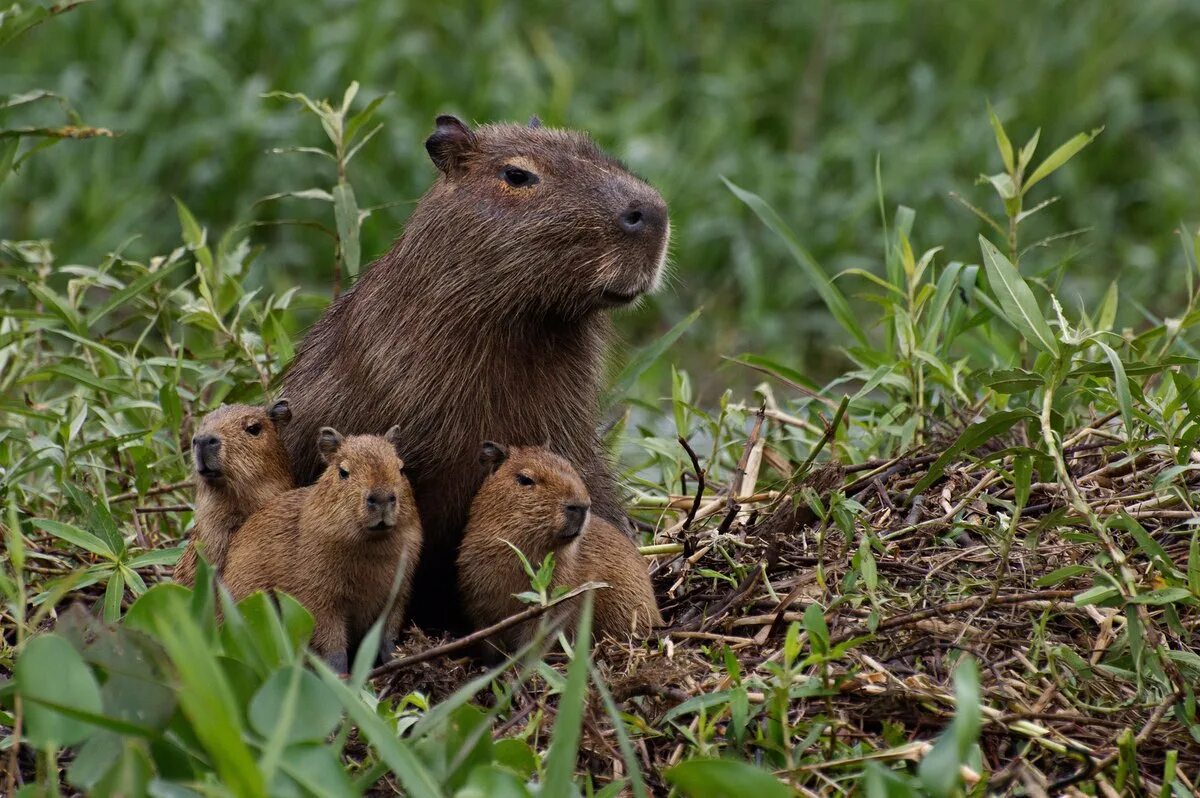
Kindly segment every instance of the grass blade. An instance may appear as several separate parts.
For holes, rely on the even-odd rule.
[[[544,795],[563,796],[571,794],[573,776],[576,766],[590,664],[590,652],[593,602],[590,591],[584,598],[580,613],[573,656],[568,669],[566,686],[560,698],[559,708],[552,734],[551,743],[547,756],[546,775],[542,790]]]
[[[741,201],[751,208],[768,227],[781,237],[798,264],[802,269],[836,320],[863,346],[870,346],[868,338],[850,308],[848,302],[808,251],[804,249],[778,213],[758,195],[740,188],[722,176],[723,182]]]

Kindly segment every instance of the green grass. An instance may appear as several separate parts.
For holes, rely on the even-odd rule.
[[[904,0],[761,4],[750,2],[593,2],[564,15],[555,2],[468,2],[447,10],[410,2],[272,3],[107,0],[86,4],[6,44],[0,52],[0,97],[45,88],[66,97],[86,122],[116,131],[120,137],[60,145],[50,157],[36,156],[0,188],[0,216],[8,239],[50,238],[69,261],[94,262],[117,248],[139,258],[166,251],[176,240],[171,196],[179,196],[212,229],[321,214],[310,200],[254,205],[264,195],[333,184],[330,165],[300,155],[263,155],[272,148],[320,144],[323,135],[284,101],[260,99],[268,91],[296,91],[335,99],[355,79],[367,98],[390,94],[378,112],[386,127],[359,155],[349,174],[361,206],[396,203],[367,220],[361,240],[364,263],[384,252],[434,173],[421,146],[436,113],[450,111],[476,121],[523,120],[534,112],[551,124],[584,127],[663,190],[673,210],[676,276],[669,291],[625,324],[634,339],[649,337],[703,304],[697,344],[685,341],[675,358],[697,375],[710,373],[709,353],[751,351],[830,378],[846,365],[833,348],[845,341],[824,313],[808,276],[792,266],[785,247],[722,188],[721,177],[753,190],[778,209],[827,273],[874,265],[879,243],[875,175],[878,158],[888,201],[914,208],[924,221],[920,244],[967,249],[986,228],[948,196],[953,190],[979,205],[990,189],[971,185],[979,173],[999,170],[985,111],[989,100],[1022,141],[1042,124],[1047,143],[1106,124],[1082,167],[1055,178],[1045,194],[1069,197],[1046,210],[1028,241],[1085,227],[1090,231],[1045,251],[1045,259],[1063,265],[1063,302],[1095,304],[1115,277],[1133,302],[1123,305],[1121,324],[1141,322],[1139,304],[1159,315],[1178,313],[1180,298],[1157,290],[1179,274],[1179,255],[1169,233],[1197,216],[1194,185],[1200,162],[1200,81],[1192,64],[1198,10],[1187,3],[1085,4],[1049,1],[1027,4],[1018,12],[986,1],[954,4],[935,13]],[[310,228],[268,226],[252,229],[251,243],[270,253],[250,270],[249,284],[327,293],[334,260],[328,238]],[[0,127],[64,122],[56,102],[43,101],[0,112]],[[750,388],[737,370],[698,384],[710,402],[731,382]]]
[[[371,3],[344,7],[332,26],[306,3],[269,11],[226,5],[86,4],[2,45],[27,56],[2,79],[59,90],[84,112],[81,122],[125,132],[37,151],[0,185],[7,237],[0,245],[0,594],[0,783],[27,796],[63,792],[247,795],[595,795],[959,795],[1061,793],[1192,796],[1200,778],[1195,686],[1200,680],[1200,481],[1200,267],[1187,160],[1195,156],[1184,11],[1168,5],[1111,11],[1045,3],[1038,18],[957,6],[920,26],[901,2],[774,10],[771,26],[723,4],[583,10],[570,28],[516,20],[513,8],[494,3],[485,19]],[[430,113],[457,87],[465,114],[582,122],[668,191],[677,217],[678,292],[621,325],[634,342],[603,401],[617,419],[610,433],[669,628],[643,645],[554,648],[554,631],[491,670],[457,655],[411,659],[342,681],[306,651],[312,619],[297,603],[252,597],[235,607],[203,571],[193,593],[165,579],[190,522],[186,442],[201,415],[225,401],[259,401],[289,362],[304,327],[327,303],[337,263],[348,278],[386,245],[405,209],[380,208],[358,226],[354,210],[415,196],[430,178],[419,151]],[[8,111],[0,127],[18,129],[18,111],[59,125],[59,104],[44,97]],[[0,139],[0,167],[47,140],[38,129]],[[795,103],[795,75],[812,69],[824,92]],[[388,77],[406,86],[359,120]],[[328,147],[333,156],[263,153],[296,145]],[[413,634],[401,655],[419,655],[441,642]],[[275,97],[269,89],[331,97],[327,105]],[[313,188],[329,194],[258,202],[265,194]],[[336,163],[383,122],[338,180]],[[346,109],[341,98],[353,77],[364,84]],[[72,64],[105,63],[87,80]]]

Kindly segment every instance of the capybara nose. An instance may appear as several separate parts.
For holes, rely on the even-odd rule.
[[[648,232],[661,231],[666,219],[666,207],[661,200],[638,199],[630,202],[626,209],[619,215],[619,226],[627,233],[633,235],[640,235]]]
[[[588,513],[589,505],[584,503],[568,503],[563,505],[564,523],[560,536],[564,539],[572,539],[576,537],[582,532]]]
[[[368,507],[373,508],[379,508],[396,505],[397,497],[395,491],[375,490],[369,493],[366,500]]]
[[[193,445],[205,453],[212,453],[217,451],[220,447],[221,443],[219,438],[214,435],[206,435],[193,438]]]

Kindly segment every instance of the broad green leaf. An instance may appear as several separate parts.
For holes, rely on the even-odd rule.
[[[1098,136],[1105,129],[1101,127],[1093,130],[1089,133],[1080,133],[1073,137],[1054,151],[1036,168],[1031,176],[1025,180],[1021,192],[1026,194],[1031,187],[1058,169],[1062,166]]]
[[[1059,351],[1057,342],[1030,289],[1011,262],[987,239],[980,235],[979,239],[989,282],[1007,321],[1029,341],[1045,351],[1057,356]]]
[[[665,771],[662,776],[689,798],[744,798],[749,795],[758,798],[791,798],[794,794],[792,790],[767,772],[746,762],[734,759],[706,759],[698,758],[683,762]]]
[[[1184,601],[1195,602],[1190,590],[1180,587],[1170,587],[1155,590],[1130,597],[1129,602],[1133,604],[1164,605]]]
[[[40,749],[75,745],[96,731],[95,727],[47,705],[71,707],[83,712],[97,714],[102,711],[100,688],[91,670],[69,642],[57,634],[49,633],[36,636],[29,640],[19,654],[14,669],[14,680],[24,703],[25,741]]]
[[[286,666],[278,669],[268,678],[254,697],[249,707],[248,714],[251,726],[265,739],[276,732],[291,680],[295,674],[299,673],[291,726],[283,733],[286,746],[301,742],[321,742],[334,730],[341,718],[341,705],[337,699],[313,673],[293,666]]]
[[[38,528],[67,542],[108,559],[115,560],[117,556],[105,542],[95,535],[72,525],[49,519],[33,519],[32,523]]]
[[[762,221],[774,232],[781,237],[795,260],[836,320],[863,346],[870,346],[867,336],[845,298],[808,251],[804,249],[778,213],[758,195],[740,188],[722,176],[723,182],[742,202],[749,206]]]

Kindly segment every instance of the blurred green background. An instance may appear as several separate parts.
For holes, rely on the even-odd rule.
[[[325,142],[315,118],[260,94],[279,89],[338,99],[351,79],[363,84],[359,103],[391,91],[377,117],[387,125],[350,166],[360,206],[395,203],[366,221],[363,261],[382,255],[434,174],[421,145],[437,112],[453,112],[473,121],[523,120],[535,112],[550,124],[584,128],[662,190],[673,210],[675,277],[667,291],[621,322],[627,339],[647,341],[700,304],[707,310],[676,348],[673,356],[710,387],[753,376],[712,372],[722,354],[756,351],[821,376],[836,364],[837,329],[782,246],[721,183],[720,175],[761,195],[776,207],[830,274],[852,266],[882,272],[882,239],[875,173],[878,156],[889,217],[898,203],[916,209],[915,248],[945,245],[945,259],[976,260],[982,224],[947,195],[952,189],[998,213],[991,187],[974,184],[980,172],[1001,169],[985,109],[989,100],[1019,146],[1041,125],[1041,156],[1074,133],[1105,125],[1101,138],[1029,198],[1065,197],[1029,224],[1038,235],[1092,228],[1029,256],[1033,272],[1067,262],[1064,302],[1093,301],[1113,278],[1151,313],[1169,313],[1184,302],[1176,227],[1200,222],[1200,73],[1197,52],[1200,4],[1177,2],[790,2],[670,1],[418,3],[393,0],[250,2],[243,0],[98,0],[43,25],[0,49],[0,95],[47,88],[68,97],[87,123],[121,131],[118,138],[65,143],[34,158],[0,188],[0,239],[53,238],[59,263],[93,262],[122,245],[140,255],[166,252],[180,241],[173,194],[217,233],[240,221],[333,215],[329,205],[297,200],[254,205],[263,194],[333,184],[329,163],[299,155],[267,155],[269,148]],[[327,291],[332,267],[331,241],[297,227],[255,227],[249,233],[264,249],[250,282]],[[0,127],[65,120],[55,105],[40,103],[0,114]]]

